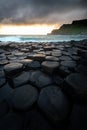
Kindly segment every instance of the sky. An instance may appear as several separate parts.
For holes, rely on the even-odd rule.
[[[50,32],[53,28],[58,28],[64,23],[70,23],[74,20],[85,19],[87,18],[87,0],[0,0],[0,33],[4,31],[6,31],[7,30],[3,28],[7,27],[6,28],[10,26],[11,30],[13,28],[11,27],[22,26],[19,28],[26,26],[27,28],[31,26],[32,28],[32,26],[37,28],[38,26],[38,30],[42,26],[43,29],[44,27],[46,32],[47,27]],[[25,28],[25,32],[27,31]],[[41,28],[40,30],[42,30]]]

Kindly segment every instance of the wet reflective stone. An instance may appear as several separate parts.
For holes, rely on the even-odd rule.
[[[59,59],[63,61],[69,61],[73,59],[68,56],[61,56]]]
[[[80,57],[78,56],[73,56],[75,55],[71,56],[73,60],[77,60],[76,61],[80,60]]]
[[[26,110],[30,108],[36,101],[38,97],[38,93],[37,89],[30,85],[24,85],[20,87],[15,89],[13,92],[12,96],[11,96],[9,101],[12,105],[14,108],[21,110]]]
[[[34,61],[31,59],[22,59],[24,60],[20,60],[20,64],[21,63],[25,66],[27,67]]]
[[[28,68],[33,69],[37,69],[41,67],[41,65],[39,61],[32,61],[29,65],[28,63]]]
[[[0,66],[3,66],[9,63],[9,61],[7,60],[1,60],[0,62]]]
[[[53,51],[45,51],[45,55],[47,56],[51,56],[52,52]]]
[[[5,64],[4,69],[6,76],[13,76],[18,73],[22,71],[23,65],[24,64],[18,63],[11,63],[6,65]]]
[[[18,58],[13,55],[10,55],[6,57],[8,58],[6,59],[11,60],[16,60]]]
[[[59,61],[59,58],[52,56],[46,56],[45,60],[52,61]]]
[[[39,97],[38,104],[41,110],[46,114],[48,118],[52,120],[53,122],[58,123],[65,119],[66,118],[69,111],[69,103],[65,95],[64,95],[59,87],[54,85],[52,85],[45,88],[43,88],[41,92]]]
[[[34,54],[33,57],[34,60],[43,61],[45,60],[45,55],[43,54]]]
[[[1,89],[0,87],[0,102],[4,101],[2,100],[7,100],[13,91],[13,89],[7,84],[9,83],[5,84]]]
[[[65,80],[70,87],[69,86],[69,90],[71,87],[71,91],[73,88],[73,90],[72,93],[73,91],[72,95],[73,97],[76,96],[79,98],[81,97],[85,99],[86,98],[87,100],[87,76],[84,75],[79,73],[74,73],[70,74],[69,76],[67,76]]]
[[[42,88],[50,84],[52,84],[52,80],[49,76],[44,73],[40,71],[32,71],[28,74],[30,75],[29,80],[36,86],[38,87],[36,88]]]
[[[44,61],[45,62],[41,62],[43,63],[41,64],[43,69],[45,69],[43,70],[51,74],[53,73],[53,71],[59,67],[59,63],[58,62],[50,61]]]
[[[24,52],[26,53],[29,52],[29,49],[24,48],[19,51]]]
[[[6,81],[5,76],[3,71],[0,71],[0,87],[2,87],[5,83]]]
[[[70,67],[68,68],[72,68],[76,67],[76,62],[74,61],[62,61],[60,64],[63,66]]]
[[[23,56],[25,54],[22,52],[17,52],[13,55],[18,56]]]
[[[47,51],[49,51],[53,49],[55,47],[48,46],[44,46],[44,50]]]
[[[61,55],[61,51],[59,50],[55,50],[53,51],[52,52],[52,56],[60,57]]]
[[[22,73],[15,77],[11,79],[10,78],[12,85],[12,87],[15,88],[24,84],[28,83],[29,79],[29,72],[22,72]]]

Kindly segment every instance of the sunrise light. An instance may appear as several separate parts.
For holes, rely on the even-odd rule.
[[[2,25],[0,28],[0,34],[5,35],[46,35],[46,34],[51,32],[54,28],[54,25],[18,25],[20,26],[16,25]]]

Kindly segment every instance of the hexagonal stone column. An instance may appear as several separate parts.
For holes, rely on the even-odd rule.
[[[43,69],[45,69],[43,70],[50,74],[52,74],[54,70],[58,68],[59,67],[59,63],[58,62],[50,61],[43,61],[45,62],[41,62],[43,63],[41,64]]]
[[[58,123],[65,119],[66,118],[69,111],[69,103],[66,96],[65,96],[59,87],[54,85],[51,85],[47,87],[42,89],[42,90],[39,97],[38,104],[41,110],[46,114],[48,118],[52,120],[53,122]]]
[[[82,100],[82,99],[86,99],[87,101],[87,76],[79,73],[74,73],[70,74],[70,75],[66,77],[65,81],[66,81],[68,87],[67,87],[66,91],[68,91],[68,92],[73,98],[77,98],[76,97]]]
[[[17,74],[22,71],[23,65],[24,64],[18,63],[11,63],[6,65],[5,64],[4,69],[5,73],[7,77],[11,76],[15,76],[13,75]]]
[[[9,100],[9,103],[12,104],[13,107],[20,110],[26,110],[30,108],[36,101],[38,97],[38,93],[37,89],[30,85],[25,85],[23,86],[22,86],[18,88],[15,89],[12,95]]]

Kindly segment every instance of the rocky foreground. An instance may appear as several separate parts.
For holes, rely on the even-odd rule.
[[[76,41],[57,43],[16,43],[0,44],[0,130],[87,130],[87,40],[82,40],[84,41],[80,41],[74,42]]]

